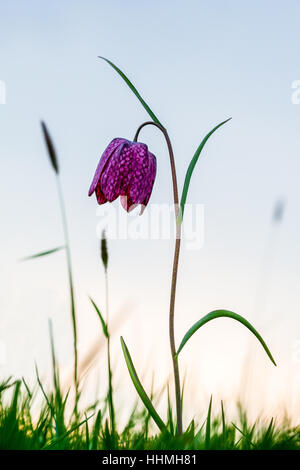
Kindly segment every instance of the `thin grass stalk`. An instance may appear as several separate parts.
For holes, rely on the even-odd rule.
[[[75,415],[78,416],[79,384],[78,383],[78,361],[77,338],[77,327],[76,314],[74,293],[74,289],[72,269],[70,248],[67,221],[64,200],[59,176],[58,173],[56,179],[60,206],[61,212],[65,244],[68,273],[69,286],[71,307],[71,315],[73,331],[73,337],[74,359],[74,375],[75,397],[75,405],[74,407]]]
[[[53,380],[55,391],[57,391],[59,387],[58,368],[57,370],[56,358],[55,353],[54,340],[53,330],[52,323],[51,319],[49,319],[49,324],[50,340],[51,352],[52,360]]]
[[[65,246],[67,261],[69,284],[71,307],[71,314],[73,329],[74,359],[74,374],[75,396],[75,404],[74,408],[76,416],[78,418],[77,407],[79,398],[78,383],[78,364],[77,341],[77,330],[76,315],[74,294],[72,270],[71,263],[71,259],[67,220],[64,201],[59,175],[59,167],[58,160],[53,142],[44,121],[41,121],[41,126],[47,149],[49,158],[53,169],[56,175],[56,180],[63,227],[65,242]],[[59,250],[64,247],[59,247],[34,256],[43,256]]]

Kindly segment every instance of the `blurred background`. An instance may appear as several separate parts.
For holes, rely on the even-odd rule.
[[[106,394],[105,347],[99,321],[88,299],[90,294],[103,310],[105,305],[105,286],[96,231],[98,222],[96,198],[86,196],[101,153],[113,137],[133,138],[136,128],[149,116],[120,78],[98,55],[108,57],[127,74],[169,132],[174,147],[180,190],[192,155],[206,133],[219,122],[231,116],[232,120],[218,131],[207,144],[194,173],[187,202],[204,205],[204,244],[200,250],[183,250],[181,254],[176,307],[176,337],[178,343],[192,323],[216,307],[230,309],[244,316],[259,330],[273,353],[279,367],[274,367],[255,338],[238,323],[228,319],[218,319],[202,328],[187,345],[181,356],[181,370],[186,379],[185,419],[202,417],[212,393],[217,411],[222,398],[229,410],[239,399],[244,400],[253,415],[278,416],[286,411],[296,422],[300,417],[299,389],[300,367],[300,220],[299,209],[300,140],[299,135],[300,106],[292,102],[293,82],[300,79],[298,59],[300,3],[296,0],[240,2],[236,0],[194,1],[77,1],[55,0],[51,2],[14,0],[0,3],[0,79],[6,85],[6,104],[0,104],[1,207],[0,336],[1,351],[0,376],[25,376],[30,384],[35,384],[34,360],[44,380],[50,380],[51,366],[48,319],[52,319],[56,346],[65,387],[72,382],[73,350],[65,254],[61,252],[25,263],[17,262],[21,257],[63,244],[63,236],[54,174],[50,166],[40,128],[40,120],[45,119],[57,150],[68,217],[78,315],[79,351],[82,372],[92,363],[83,399],[89,402]],[[119,336],[123,334],[145,387],[149,391],[154,374],[154,388],[157,392],[172,375],[168,331],[168,314],[173,242],[166,240],[108,240],[110,306],[112,329],[112,360],[118,414],[127,414],[136,398],[121,352]],[[173,199],[167,150],[162,136],[153,128],[146,128],[140,137],[158,158],[158,173],[150,203],[168,203]],[[166,395],[160,405],[165,406]]]

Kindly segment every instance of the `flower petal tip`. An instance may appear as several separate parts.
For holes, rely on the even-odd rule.
[[[146,207],[146,205],[142,204],[141,203],[141,207],[139,215],[141,216],[143,214]]]
[[[89,190],[88,194],[89,198],[94,192],[95,190],[96,189],[91,186]]]

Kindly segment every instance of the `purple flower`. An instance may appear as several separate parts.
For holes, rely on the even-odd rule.
[[[141,215],[150,198],[156,174],[156,157],[148,151],[147,145],[137,142],[133,142],[120,138],[114,138],[102,155],[98,165],[88,194],[91,196],[95,191],[98,204],[102,204],[113,201],[120,195],[122,205],[127,212],[133,209],[139,204],[141,204]]]

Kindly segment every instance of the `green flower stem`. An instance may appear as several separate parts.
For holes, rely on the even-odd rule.
[[[174,322],[175,302],[177,279],[179,256],[180,252],[181,232],[181,224],[177,223],[176,219],[176,239],[174,255],[173,264],[172,278],[171,289],[170,304],[169,315],[169,329],[170,343],[173,365],[176,399],[177,425],[177,430],[179,435],[183,434],[182,433],[182,410],[181,399],[180,378],[178,360],[176,353],[175,337],[174,332]]]
[[[136,143],[139,133],[142,128],[148,125],[153,125],[159,129],[163,133],[167,143],[169,153],[173,187],[173,192],[176,228],[176,238],[173,265],[169,313],[169,330],[170,344],[173,366],[175,387],[177,422],[177,429],[178,435],[182,435],[182,410],[181,401],[180,378],[178,360],[176,353],[175,337],[174,330],[174,321],[175,303],[177,279],[179,257],[180,253],[181,231],[181,223],[178,190],[177,179],[174,156],[171,142],[166,129],[157,122],[147,121],[140,126],[137,130],[134,140]]]

